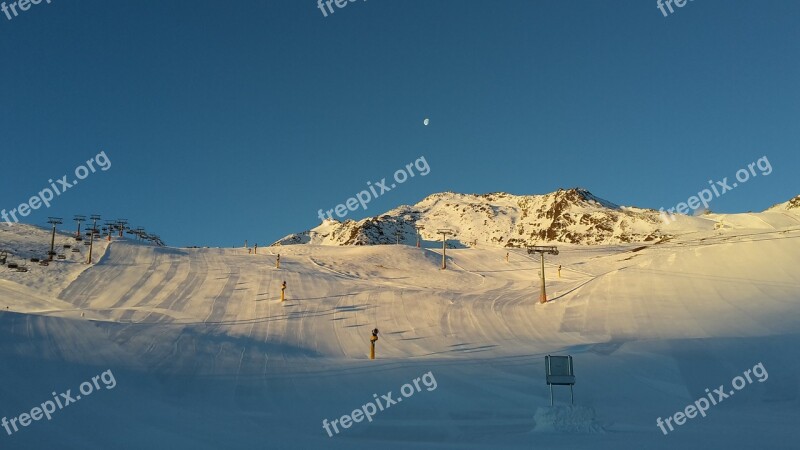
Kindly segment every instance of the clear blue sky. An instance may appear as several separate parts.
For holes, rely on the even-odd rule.
[[[107,218],[125,217],[159,234],[171,245],[241,245],[244,239],[266,245],[290,233],[318,226],[317,209],[329,209],[423,155],[431,173],[411,180],[347,217],[358,219],[443,191],[536,194],[579,185],[615,203],[655,208],[674,206],[705,187],[767,154],[774,173],[756,178],[713,201],[710,209],[721,212],[760,210],[800,194],[800,25],[800,1],[696,0],[664,18],[654,0],[594,1],[587,0],[403,1],[355,1],[325,18],[313,0],[219,2],[200,0],[142,1],[54,0],[34,5],[10,21],[0,12],[0,139],[1,151],[0,208],[13,209],[49,184],[103,150],[112,162],[110,170],[96,172],[23,221],[42,225],[48,217],[98,213]]]

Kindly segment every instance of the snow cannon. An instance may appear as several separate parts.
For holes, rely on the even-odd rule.
[[[372,330],[372,335],[370,338],[370,346],[371,344],[370,353],[370,359],[374,360],[375,358],[375,343],[377,343],[379,330],[376,328]]]

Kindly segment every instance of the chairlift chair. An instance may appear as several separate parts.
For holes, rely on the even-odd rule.
[[[7,266],[10,269],[16,269],[18,266],[18,264],[16,263],[8,263]]]
[[[71,244],[63,244],[63,248],[66,249],[67,249],[71,248]]]
[[[16,271],[17,272],[28,272],[28,268],[24,266],[19,266],[15,269]]]
[[[30,262],[37,263],[40,261],[38,258],[32,257],[34,258],[30,258]]]
[[[49,266],[49,262],[45,260],[41,260],[40,262],[39,260],[39,265],[42,266]]]
[[[65,260],[66,259],[66,255],[64,254],[58,254],[57,257],[57,259],[61,260]]]
[[[71,251],[74,253],[79,253],[80,251],[80,249],[76,247],[74,249],[73,247]]]

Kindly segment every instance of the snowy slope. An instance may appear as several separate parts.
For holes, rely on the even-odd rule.
[[[13,417],[70,388],[105,370],[112,369],[118,383],[8,437],[0,428],[2,448],[147,448],[196,449],[330,448],[439,449],[549,448],[577,449],[796,448],[795,428],[800,415],[800,313],[800,214],[771,210],[764,213],[683,218],[664,227],[671,237],[649,242],[594,245],[559,244],[560,254],[547,259],[549,304],[537,303],[539,261],[520,250],[488,246],[447,250],[448,270],[441,271],[441,249],[400,245],[366,246],[296,245],[273,247],[250,256],[245,249],[183,249],[152,247],[118,239],[111,243],[95,266],[63,264],[58,271],[24,274],[0,270],[0,296],[10,308],[0,315],[2,416]],[[664,437],[655,419],[668,416],[761,361],[770,375]],[[322,427],[322,419],[333,420],[390,391],[397,397],[401,386],[430,371],[436,377],[436,390],[421,392],[330,438]],[[578,411],[549,410],[549,393],[542,377],[545,354],[572,354],[576,361]],[[3,247],[24,248],[29,240],[41,241],[23,226],[1,234]],[[373,327],[380,329],[376,361],[368,360],[368,338]],[[557,402],[569,401],[566,388],[556,389]],[[281,282],[287,282],[286,302],[279,302]],[[280,251],[281,267],[274,265]]]
[[[11,226],[3,225],[0,229],[0,251],[4,250],[8,253],[7,262],[12,262],[26,267],[28,272],[22,273],[0,268],[3,273],[0,281],[5,280],[12,281],[21,285],[33,288],[37,291],[52,295],[60,292],[88,267],[85,263],[88,257],[89,246],[83,244],[89,240],[87,238],[82,242],[76,242],[72,233],[61,231],[57,231],[54,242],[54,251],[65,256],[63,260],[55,259],[47,268],[29,260],[33,258],[43,260],[48,259],[52,235],[50,230],[46,230],[39,227],[21,224],[15,224]],[[96,236],[93,251],[93,259],[96,263],[105,252],[107,241]]]
[[[785,211],[789,211],[798,212],[800,209],[800,194],[787,202],[777,204],[767,210],[770,211],[778,211],[776,212]]]

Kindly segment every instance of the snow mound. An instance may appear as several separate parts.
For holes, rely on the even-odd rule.
[[[605,431],[596,418],[596,413],[593,408],[582,406],[555,406],[551,407],[538,407],[534,417],[535,424],[533,432],[540,433],[592,434],[599,433],[604,433]]]

